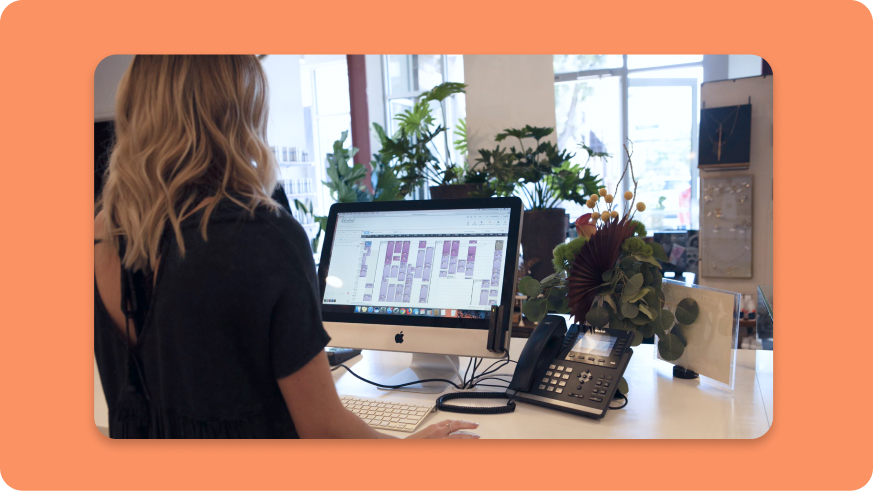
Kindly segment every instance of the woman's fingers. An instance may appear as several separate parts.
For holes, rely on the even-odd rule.
[[[446,437],[448,439],[479,439],[480,437],[479,435],[474,433],[463,431],[458,431],[460,432],[455,432]]]
[[[433,439],[448,438],[467,439],[480,437],[478,435],[462,430],[469,430],[478,428],[479,424],[477,423],[459,420],[446,420],[430,425],[407,438],[429,438]]]

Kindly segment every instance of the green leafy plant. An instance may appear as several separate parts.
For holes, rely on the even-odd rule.
[[[592,174],[587,165],[592,158],[607,158],[608,154],[595,151],[583,144],[579,147],[588,152],[588,159],[585,165],[574,164],[570,160],[576,155],[560,149],[550,141],[544,139],[554,132],[554,128],[526,126],[522,128],[505,130],[494,138],[499,143],[494,150],[479,150],[480,156],[476,161],[478,166],[489,175],[487,185],[482,194],[492,196],[506,196],[515,194],[525,201],[527,210],[538,210],[556,208],[563,201],[568,200],[583,204],[592,193],[596,193],[600,183],[599,177]],[[518,139],[518,147],[501,148],[499,144],[508,138]],[[525,146],[525,140],[533,139],[533,146]]]
[[[400,194],[404,197],[417,187],[427,182],[439,185],[462,183],[466,165],[453,162],[448,133],[443,125],[435,125],[431,103],[435,102],[440,109],[443,123],[447,120],[446,99],[452,95],[464,92],[466,84],[452,82],[445,82],[422,94],[417,98],[412,107],[395,116],[398,128],[397,132],[392,136],[388,136],[380,126],[375,125],[383,147],[380,151],[398,172],[398,177],[401,183]],[[443,151],[439,152],[436,145],[442,133]],[[466,126],[462,125],[462,130],[466,135]],[[466,140],[464,135],[463,142],[464,147]]]
[[[675,307],[674,312],[669,311],[662,288],[661,262],[669,260],[658,242],[644,242],[645,228],[633,218],[636,211],[643,212],[646,204],[632,202],[633,192],[625,192],[626,204],[619,219],[617,206],[604,187],[593,194],[585,204],[594,211],[577,219],[576,226],[579,237],[556,247],[553,252],[554,273],[539,281],[529,276],[522,278],[517,289],[529,298],[524,304],[523,313],[530,320],[538,322],[549,312],[572,315],[577,322],[586,322],[593,326],[632,331],[634,335],[632,346],[639,345],[643,339],[656,334],[658,338],[658,352],[663,359],[671,361],[682,357],[687,341],[678,326],[691,326],[699,316],[699,307],[692,298],[684,298]],[[628,155],[628,166],[633,166]]]
[[[348,136],[348,132],[344,130],[340,139],[335,141],[333,145],[333,153],[327,155],[327,167],[326,171],[331,180],[322,183],[330,190],[331,196],[335,201],[341,203],[379,201],[391,201],[401,199],[400,182],[396,174],[396,170],[386,163],[384,155],[375,153],[370,164],[372,192],[364,183],[367,171],[363,164],[353,163],[352,159],[358,153],[358,149],[354,147],[347,149],[343,147]],[[379,132],[382,128],[374,124]]]

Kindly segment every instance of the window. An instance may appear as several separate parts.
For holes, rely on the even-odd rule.
[[[617,188],[626,160],[623,149],[626,138],[631,151],[637,187],[638,201],[646,202],[647,212],[637,215],[650,232],[698,229],[698,175],[696,164],[699,88],[703,78],[703,55],[556,55],[554,61],[557,128],[558,146],[577,154],[574,160],[584,164],[587,154],[577,146],[583,142],[596,150],[608,152],[611,156],[607,161],[589,162],[592,172],[600,175],[610,193],[618,192],[617,200],[622,201],[623,192],[634,188],[628,178]],[[573,220],[588,210],[574,203],[564,203]]]
[[[412,107],[417,97],[423,93],[444,82],[464,82],[463,55],[384,55],[383,60],[384,68],[386,115],[386,132],[392,134],[398,130],[394,117]],[[430,102],[435,125],[446,125],[450,143],[455,139],[454,132],[458,127],[459,122],[465,117],[465,94],[454,94],[446,100],[446,117],[448,124],[444,124],[442,112],[437,102]],[[464,156],[451,145],[452,162],[463,162]],[[433,150],[439,160],[444,160],[444,145],[435,145]]]

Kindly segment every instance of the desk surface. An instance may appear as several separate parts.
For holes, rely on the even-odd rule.
[[[757,438],[766,433],[772,423],[772,351],[738,350],[734,392],[729,391],[704,378],[686,380],[672,378],[672,365],[653,358],[653,345],[636,346],[625,376],[629,384],[629,403],[624,409],[610,410],[603,419],[597,420],[520,402],[513,413],[496,415],[471,415],[433,411],[423,422],[424,426],[446,419],[463,419],[480,423],[477,432],[484,438],[522,439],[527,438],[556,439],[560,438],[623,439],[692,439]],[[373,381],[384,380],[408,367],[412,354],[364,351],[362,355],[344,362],[358,374]],[[353,377],[342,367],[332,372],[339,394],[414,403],[433,403],[437,395],[408,392],[380,390]],[[523,339],[512,339],[510,352],[512,360],[516,360],[524,346]],[[493,406],[502,402],[470,400],[470,405]],[[498,373],[512,374],[513,364],[501,369]],[[407,433],[380,430],[403,438]],[[493,387],[483,387],[483,391],[501,391]],[[461,358],[462,370],[469,359]],[[483,368],[491,363],[486,359]]]

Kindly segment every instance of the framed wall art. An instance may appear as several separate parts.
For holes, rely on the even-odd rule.
[[[751,278],[753,269],[753,250],[752,246],[753,234],[753,208],[752,203],[753,175],[744,176],[701,178],[702,209],[700,213],[700,274],[704,277],[737,278]]]

